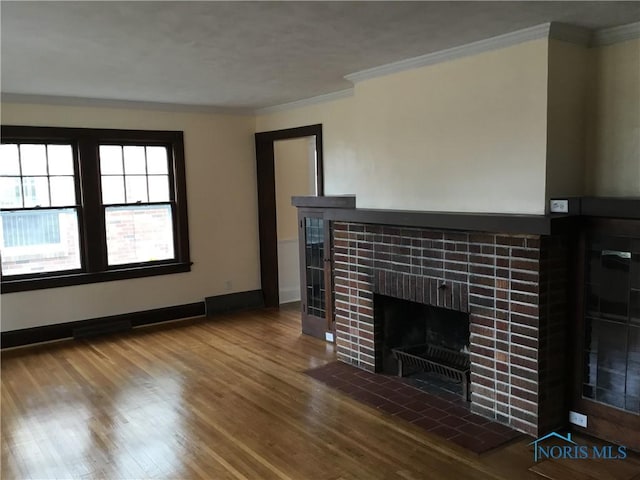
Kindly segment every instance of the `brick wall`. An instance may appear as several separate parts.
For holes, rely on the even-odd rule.
[[[534,435],[556,426],[567,415],[560,396],[566,373],[562,368],[555,369],[558,361],[564,362],[566,319],[566,246],[561,240],[531,235],[509,235],[443,231],[336,222],[334,226],[334,259],[336,342],[339,359],[370,371],[380,370],[380,356],[375,353],[380,330],[374,319],[373,293],[380,293],[422,303],[468,312],[470,321],[471,399],[473,411]]]

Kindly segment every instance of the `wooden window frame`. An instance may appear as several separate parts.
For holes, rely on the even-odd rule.
[[[169,274],[191,271],[189,244],[183,131],[161,131],[46,127],[16,126],[2,126],[0,128],[3,143],[70,143],[74,152],[74,162],[76,189],[78,193],[78,221],[82,268],[80,272],[51,272],[3,277],[0,283],[1,293],[9,293]],[[172,193],[173,219],[174,258],[170,260],[109,267],[107,261],[107,251],[104,213],[101,195],[101,182],[99,166],[99,144],[159,145],[166,146],[168,151],[170,188]]]

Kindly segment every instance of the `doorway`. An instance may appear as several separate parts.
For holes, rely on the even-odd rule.
[[[280,303],[277,209],[276,182],[275,147],[275,141],[314,137],[315,161],[315,190],[317,196],[324,196],[323,169],[322,131],[322,124],[312,125],[288,129],[257,133],[255,135],[258,201],[261,280],[262,290],[265,306],[270,307],[278,307]]]
[[[299,250],[297,209],[292,205],[291,198],[295,196],[317,196],[315,136],[276,140],[274,146],[277,235],[279,300],[280,304],[296,302],[301,300],[300,277],[300,255]]]

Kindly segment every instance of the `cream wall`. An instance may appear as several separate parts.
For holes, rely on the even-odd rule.
[[[589,74],[590,51],[586,47],[559,41],[551,40],[549,44],[548,69],[548,93],[547,106],[548,110],[547,141],[546,200],[555,197],[579,196],[584,194],[585,168],[585,136],[587,104],[587,85]],[[548,210],[549,201],[544,202]]]
[[[502,49],[376,78],[358,83],[353,97],[276,113],[257,116],[257,131],[265,131],[323,122],[326,194],[356,194],[358,207],[398,209],[480,212],[544,213],[545,203],[547,61],[547,40],[537,40]]]
[[[544,213],[546,126],[547,63],[547,40],[537,40],[506,48],[369,80],[356,85],[356,116],[359,172],[356,193],[360,207],[441,211],[523,213]]]
[[[260,288],[255,161],[253,142],[255,120],[253,116],[240,116],[118,109],[16,104],[2,104],[2,124],[106,128],[184,130],[189,225],[192,271],[186,273],[1,295],[1,324],[4,331],[72,321],[202,301],[204,297]]]
[[[586,144],[587,160],[586,193],[599,196],[640,196],[640,39],[636,39],[591,50],[592,71],[589,89],[590,98]]]

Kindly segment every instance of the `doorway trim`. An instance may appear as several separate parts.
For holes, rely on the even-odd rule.
[[[259,226],[261,285],[265,307],[279,307],[278,257],[277,246],[277,229],[275,183],[275,168],[274,141],[315,136],[316,156],[316,186],[317,196],[324,196],[322,133],[322,124],[316,124],[299,127],[265,132],[255,133],[256,162]]]

